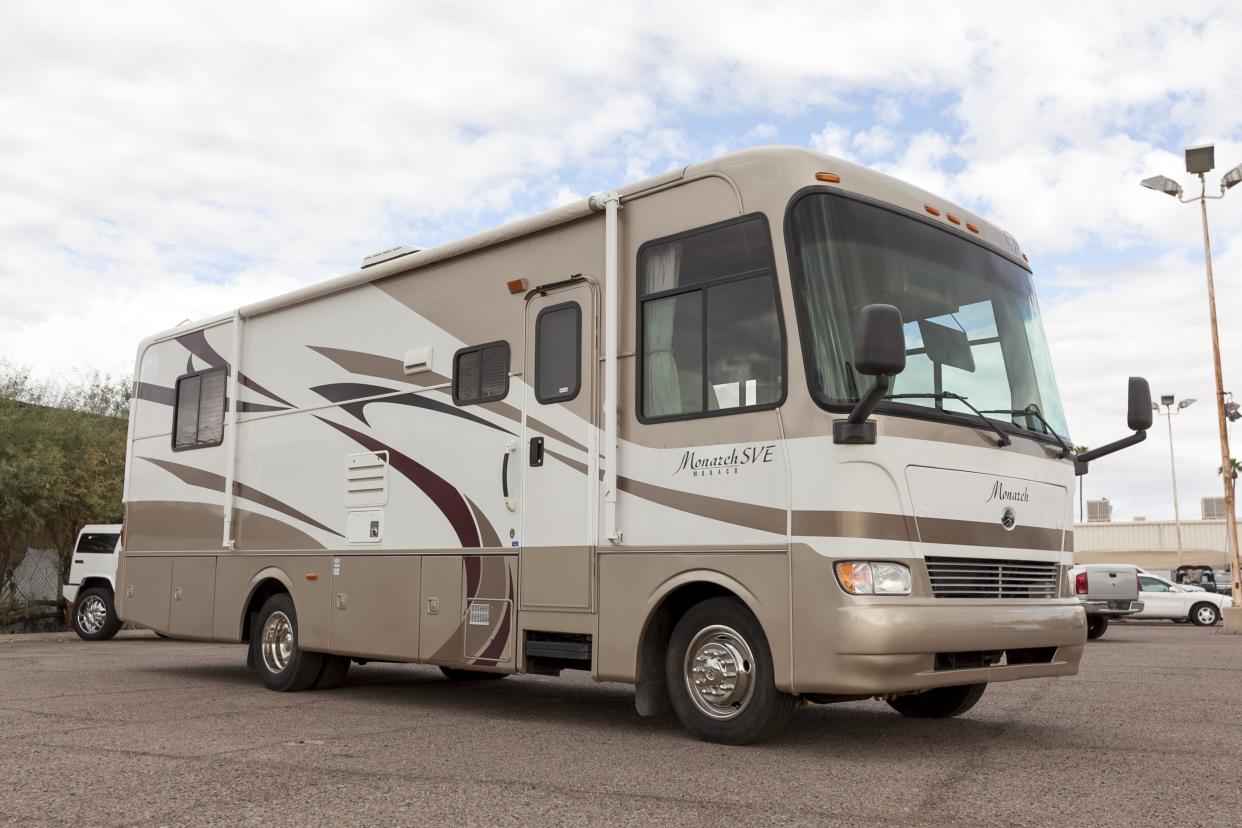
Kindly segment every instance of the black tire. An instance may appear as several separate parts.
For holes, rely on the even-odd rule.
[[[1109,618],[1096,615],[1087,617],[1087,638],[1091,640],[1096,640],[1103,636],[1109,625]]]
[[[1221,614],[1218,607],[1214,604],[1206,602],[1201,602],[1192,606],[1188,616],[1190,621],[1197,626],[1214,626],[1219,622]]]
[[[319,673],[314,682],[311,689],[322,690],[337,688],[344,683],[351,665],[351,659],[345,656],[325,655],[322,658],[323,663]]]
[[[102,641],[112,639],[121,627],[122,623],[117,614],[114,603],[112,590],[106,587],[91,587],[78,593],[73,609],[72,628],[80,638],[90,641]]]
[[[448,680],[456,682],[473,682],[498,680],[506,678],[509,674],[505,673],[489,672],[441,666],[440,670]]]
[[[888,700],[890,706],[903,716],[913,718],[940,719],[958,716],[968,711],[978,702],[986,688],[986,682],[981,684],[954,686],[937,688]]]
[[[696,738],[721,744],[744,745],[775,737],[787,724],[795,707],[796,697],[776,690],[770,647],[759,622],[739,600],[721,597],[708,600],[693,607],[678,621],[672,633],[665,659],[666,680],[671,703],[679,720]],[[691,690],[692,674],[700,671],[709,691],[726,694],[720,705],[705,697],[704,690]],[[727,697],[743,692],[744,696],[734,701]],[[729,665],[735,666],[732,676],[728,673]]]
[[[291,597],[284,592],[269,597],[260,611],[251,631],[250,645],[255,669],[264,685],[271,690],[289,692],[306,690],[314,685],[323,667],[324,655],[302,650],[298,644],[298,629],[296,613]],[[269,634],[268,647],[263,643],[266,630]],[[284,618],[272,620],[278,613]],[[268,630],[270,620],[273,628]]]

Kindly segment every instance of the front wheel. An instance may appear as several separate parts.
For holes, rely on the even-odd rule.
[[[1219,609],[1213,604],[1204,602],[1194,605],[1191,610],[1189,617],[1194,624],[1200,626],[1213,626],[1218,623],[1220,616]]]
[[[938,719],[958,716],[968,711],[978,702],[986,688],[986,683],[937,688],[908,695],[899,696],[888,701],[889,706],[904,716],[914,718]]]
[[[73,629],[80,638],[91,641],[100,641],[112,639],[119,630],[122,623],[115,610],[112,591],[103,587],[93,587],[80,592],[75,603],[72,622]]]
[[[758,621],[744,605],[732,598],[715,598],[692,607],[675,626],[666,655],[666,677],[671,703],[680,721],[695,736],[706,741],[736,745],[748,744],[775,736],[785,727],[794,709],[795,698],[776,689],[769,645]]]
[[[1087,637],[1092,640],[1098,639],[1103,636],[1109,625],[1109,619],[1105,616],[1088,616]]]
[[[281,593],[272,596],[265,602],[251,631],[251,650],[255,669],[264,685],[270,689],[278,691],[299,691],[311,688],[319,677],[324,664],[324,658],[321,654],[303,651],[298,644],[297,616],[292,599],[288,594]]]

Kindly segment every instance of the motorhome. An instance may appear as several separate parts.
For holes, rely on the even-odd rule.
[[[639,715],[672,710],[698,738],[741,744],[776,734],[798,705],[879,697],[905,716],[944,717],[964,713],[992,681],[1074,674],[1085,646],[1085,616],[1067,582],[1074,478],[1095,458],[1141,439],[1152,418],[1144,381],[1130,380],[1130,437],[1074,458],[1025,255],[1013,237],[967,209],[875,171],[799,148],[757,148],[694,165],[431,249],[398,248],[365,260],[358,271],[145,339],[138,349],[127,462],[120,616],[173,637],[249,644],[248,661],[268,688],[289,691],[340,685],[352,660],[437,664],[452,681],[587,669],[598,680],[634,684]]]

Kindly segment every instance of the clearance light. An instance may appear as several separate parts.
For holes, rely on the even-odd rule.
[[[815,177],[819,181],[831,183],[839,183],[840,179],[839,175],[828,172],[818,172]]]
[[[975,225],[969,222],[965,224],[965,225],[968,230],[973,233],[977,234],[980,232],[979,228]]]
[[[956,216],[952,214],[946,214],[946,218],[952,223],[956,225],[961,225],[961,220]]]
[[[941,215],[941,211],[933,205],[929,204],[925,204],[924,207],[925,211],[931,215],[938,217]]]
[[[526,289],[526,283],[525,279],[515,279],[507,282],[507,287],[510,294],[516,294],[524,292]]]
[[[314,581],[318,579],[317,573],[309,573],[305,575],[307,581]]]
[[[858,595],[907,595],[911,593],[912,583],[909,569],[901,564],[882,562],[855,561],[842,561],[836,563],[834,568],[841,587],[848,593]]]
[[[1029,259],[1027,255],[1028,254],[1022,253],[1022,257],[1025,261],[1029,263]]]

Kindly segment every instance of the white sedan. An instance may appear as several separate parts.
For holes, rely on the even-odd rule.
[[[1160,618],[1191,622],[1201,626],[1211,626],[1217,624],[1221,617],[1221,609],[1230,599],[1226,596],[1205,591],[1199,588],[1183,586],[1139,570],[1140,595],[1144,609],[1131,618]]]

